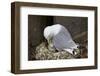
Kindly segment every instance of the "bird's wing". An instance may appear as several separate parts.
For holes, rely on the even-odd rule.
[[[70,48],[76,47],[76,45],[74,41],[73,41],[71,36],[67,29],[63,27],[62,27],[59,33],[53,37],[53,42],[55,47],[59,50],[68,49],[72,49]]]

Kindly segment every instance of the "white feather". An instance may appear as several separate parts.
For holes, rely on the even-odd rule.
[[[48,37],[49,39],[52,38],[52,42],[55,48],[60,51],[68,49],[70,49],[71,53],[73,50],[74,49],[78,48],[77,47],[76,43],[73,41],[71,36],[67,29],[68,28],[66,28],[62,25],[58,24],[54,24],[56,25],[48,26],[44,29],[44,36],[48,41]]]

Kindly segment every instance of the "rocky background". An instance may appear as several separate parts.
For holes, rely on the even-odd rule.
[[[45,60],[60,59],[65,59],[80,58],[87,58],[88,56],[87,57],[88,52],[86,48],[87,44],[87,28],[88,30],[87,23],[88,19],[85,17],[72,17],[56,16],[49,16],[33,15],[29,15],[28,18],[28,60]],[[44,37],[43,36],[43,31],[46,26],[49,26],[54,24],[60,24],[65,26],[69,31],[72,36],[73,40],[77,43],[80,44],[81,48],[80,46],[79,50],[84,50],[80,55],[74,56],[70,54],[69,53],[64,51],[60,52],[58,52],[55,50],[52,52],[48,49],[46,41]]]

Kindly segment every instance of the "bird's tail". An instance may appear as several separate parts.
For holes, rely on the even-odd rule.
[[[69,52],[67,53],[73,54],[73,49],[63,49],[63,50]]]

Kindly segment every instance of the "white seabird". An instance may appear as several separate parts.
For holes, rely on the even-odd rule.
[[[63,25],[57,24],[49,26],[47,26],[44,30],[44,36],[46,40],[47,38],[48,43],[51,47],[55,47],[58,51],[60,51],[64,50],[72,54],[73,54],[73,50],[78,48],[76,47],[78,46],[73,40],[68,30],[67,31],[67,27],[66,29]]]

